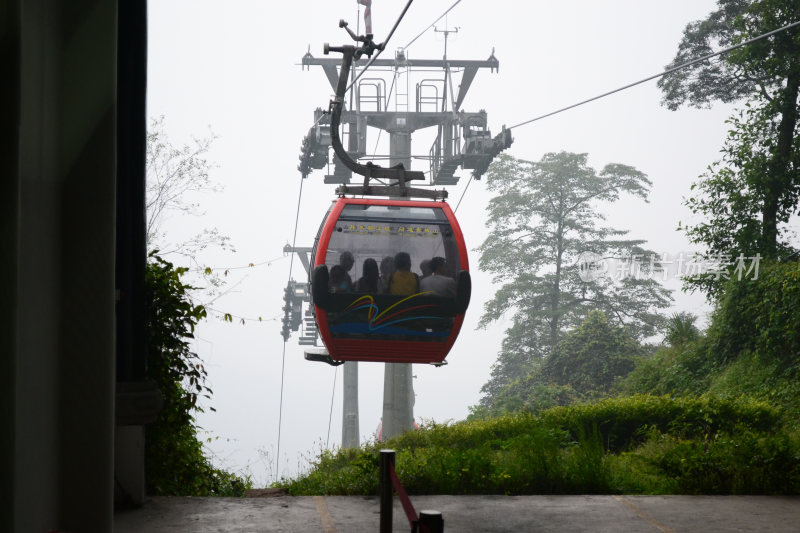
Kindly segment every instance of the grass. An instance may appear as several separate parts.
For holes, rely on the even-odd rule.
[[[582,494],[594,493],[663,494],[800,494],[800,432],[785,425],[778,411],[764,401],[744,397],[728,398],[706,395],[695,399],[640,395],[631,397],[603,400],[597,403],[554,408],[539,412],[447,424],[429,424],[379,445],[374,443],[355,449],[321,452],[305,475],[279,483],[295,495],[327,494],[346,495],[375,495],[378,487],[378,452],[381,447],[396,449],[396,469],[403,484],[410,494]]]

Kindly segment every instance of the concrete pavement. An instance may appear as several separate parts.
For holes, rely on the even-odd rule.
[[[441,496],[411,496],[415,510],[434,509],[442,511],[446,531],[451,533],[586,532],[624,533],[629,532],[673,533],[694,532],[712,533],[735,532],[800,532],[800,497],[734,496]],[[152,497],[142,509],[120,512],[115,517],[115,533],[147,532],[152,533],[269,532],[376,533],[378,529],[378,499],[373,497],[318,496],[301,497],[282,496],[269,498],[204,498]],[[399,502],[395,497],[394,532],[409,531],[409,526]]]

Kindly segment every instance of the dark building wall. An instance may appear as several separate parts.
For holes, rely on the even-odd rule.
[[[2,2],[0,8],[0,42],[0,124],[5,142],[0,142],[0,182],[3,189],[0,199],[0,386],[0,422],[3,428],[0,432],[0,531],[13,531],[14,486],[15,386],[17,333],[16,302],[18,272],[16,259],[18,255],[18,223],[19,201],[18,174],[19,74],[19,16],[18,5],[13,2]]]
[[[4,493],[11,491],[13,504],[5,510],[0,529],[21,532],[57,530],[105,533],[113,529],[114,291],[116,137],[116,1],[109,0],[13,0],[9,8],[17,19],[19,60],[17,125],[3,125],[18,146],[17,167],[6,185],[14,194],[4,201],[2,238],[11,244],[2,269],[9,277],[11,328],[3,324],[3,349],[11,347],[3,368],[13,368],[12,380],[3,375],[3,400],[12,391],[13,413],[3,409],[4,426],[12,428],[13,442],[3,440],[3,457],[13,457],[13,477],[2,481]]]

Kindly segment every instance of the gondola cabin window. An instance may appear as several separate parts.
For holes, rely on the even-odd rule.
[[[329,241],[325,262],[331,272],[332,277],[344,270],[345,280],[352,282],[351,292],[373,292],[360,290],[358,281],[372,276],[368,260],[372,259],[379,267],[380,282],[377,293],[387,293],[396,276],[395,257],[400,253],[407,253],[410,261],[410,272],[421,279],[431,274],[425,271],[425,263],[436,257],[444,257],[447,275],[454,278],[461,267],[459,262],[458,247],[452,228],[441,208],[371,205],[346,205],[341,213]],[[345,286],[337,278],[334,282],[341,288]],[[369,284],[361,283],[362,289]],[[367,263],[367,272],[363,271]]]

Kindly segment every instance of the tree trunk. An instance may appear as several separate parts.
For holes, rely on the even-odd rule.
[[[559,332],[560,282],[562,262],[562,258],[564,249],[563,240],[563,222],[564,218],[563,209],[563,198],[560,206],[560,210],[556,240],[556,267],[555,278],[551,295],[551,304],[550,337],[551,351],[558,342]]]
[[[781,118],[778,130],[778,141],[774,157],[769,167],[770,174],[767,178],[767,184],[762,212],[762,244],[761,249],[766,257],[775,257],[777,253],[778,225],[780,202],[782,197],[792,185],[793,178],[790,166],[792,154],[794,135],[797,119],[797,98],[800,87],[800,70],[793,70],[788,77],[786,87],[783,91],[780,112]]]

